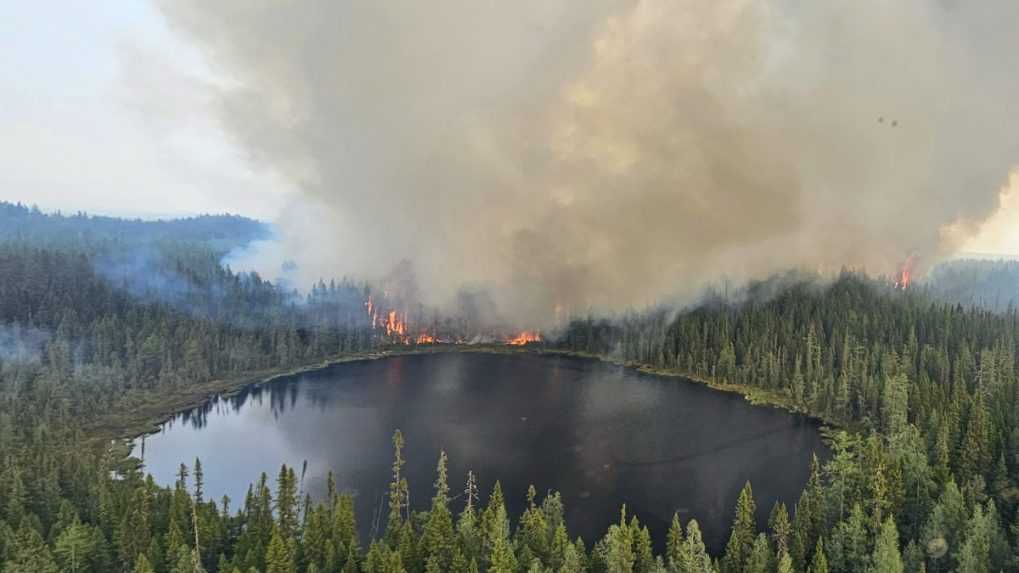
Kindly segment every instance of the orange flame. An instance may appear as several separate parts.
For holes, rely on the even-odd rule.
[[[395,310],[390,310],[384,324],[387,336],[392,336],[396,335],[402,337],[406,335],[407,331],[407,316],[404,312],[402,316]]]
[[[542,339],[539,331],[526,331],[526,330],[519,333],[513,337],[506,340],[506,344],[516,346],[522,346],[534,342],[540,342]]]
[[[908,288],[911,283],[915,258],[913,254],[910,254],[901,266],[897,279],[895,283],[895,287],[904,290]]]
[[[415,342],[418,344],[431,344],[435,343],[435,337],[430,334],[426,332],[423,332],[416,337]]]

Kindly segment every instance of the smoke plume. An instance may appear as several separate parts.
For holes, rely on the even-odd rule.
[[[502,313],[522,321],[551,316],[554,308],[582,311],[591,306],[639,305],[692,292],[720,274],[743,279],[790,267],[827,270],[850,266],[888,274],[911,252],[923,266],[949,252],[996,209],[1000,190],[1019,161],[1019,74],[1014,74],[1019,6],[1015,1],[885,0],[814,2],[795,0],[602,0],[279,2],[173,0],[162,7],[171,26],[200,45],[214,70],[229,80],[219,87],[221,119],[253,163],[282,175],[300,190],[300,199],[276,221],[285,253],[309,279],[343,275],[382,277],[401,259],[412,260],[426,302],[443,303],[465,283],[490,288]]]

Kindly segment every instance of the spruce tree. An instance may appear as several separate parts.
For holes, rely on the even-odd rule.
[[[453,556],[453,549],[456,542],[451,514],[448,507],[447,456],[443,450],[440,455],[437,467],[437,478],[435,484],[435,493],[422,536],[423,551],[421,556],[429,567],[434,568],[439,571],[447,571],[451,565]]]
[[[295,556],[293,552],[293,547],[289,539],[281,527],[278,525],[273,529],[272,538],[266,551],[265,564],[265,573],[296,573],[296,567]]]
[[[818,540],[812,560],[807,573],[829,573],[828,564],[825,552],[823,538]]]
[[[607,573],[633,573],[636,559],[633,549],[633,539],[631,531],[626,522],[626,510],[624,505],[621,510],[620,522],[611,526],[605,538],[607,552],[606,557]]]
[[[754,499],[751,484],[747,482],[740,493],[737,503],[735,516],[728,543],[726,547],[723,563],[723,573],[741,573],[745,570],[745,566],[751,553],[756,535],[755,515],[756,509],[756,503]]]
[[[870,573],[903,573],[903,564],[898,542],[898,532],[894,522],[890,516],[884,521],[875,544]]]
[[[673,516],[666,538],[666,549],[665,560],[667,565],[671,568],[675,569],[682,560],[682,553],[684,549],[684,539],[682,527],[677,511]]]
[[[683,560],[679,569],[683,573],[715,573],[715,567],[704,545],[699,525],[695,519],[691,519],[687,525],[685,548],[681,555]]]
[[[392,467],[393,478],[389,488],[389,511],[386,532],[386,539],[392,549],[399,545],[399,536],[404,520],[403,511],[406,506],[409,493],[408,484],[402,474],[402,469],[405,463],[402,452],[405,442],[401,431],[397,429],[394,433],[392,440],[394,451],[394,457]]]
[[[773,557],[767,535],[763,533],[759,533],[755,540],[745,568],[746,573],[771,573]]]
[[[28,524],[28,519],[23,519],[22,524],[13,540],[14,544],[4,565],[3,573],[59,573],[59,569],[48,547],[36,529]]]
[[[780,502],[776,502],[769,516],[768,526],[771,533],[771,538],[774,545],[774,551],[776,555],[784,552],[788,554],[789,548],[789,543],[792,532],[792,527],[785,504]]]
[[[134,566],[133,573],[155,573],[155,570],[152,566],[147,559],[144,554],[140,554],[137,559]]]

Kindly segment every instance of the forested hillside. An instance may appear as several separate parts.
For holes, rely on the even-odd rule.
[[[846,431],[832,431],[833,458],[815,467],[798,505],[758,509],[749,484],[734,507],[732,536],[723,555],[708,556],[696,520],[675,520],[660,556],[638,517],[625,512],[600,540],[578,540],[569,535],[559,495],[494,491],[482,500],[470,476],[448,476],[440,458],[432,503],[409,502],[403,465],[403,438],[397,433],[389,507],[381,509],[379,539],[358,539],[351,496],[330,487],[327,499],[310,500],[302,496],[300,471],[285,467],[273,481],[257,475],[245,500],[206,500],[200,461],[182,467],[176,486],[161,489],[118,449],[93,440],[93,422],[162,396],[173,396],[213,378],[288,367],[380,346],[363,309],[365,285],[349,281],[319,285],[307,296],[288,291],[252,275],[234,273],[218,264],[225,244],[241,244],[252,237],[246,224],[223,234],[152,222],[143,251],[116,238],[119,222],[89,217],[61,218],[7,205],[29,230],[4,234],[0,247],[0,553],[4,572],[373,572],[709,572],[964,572],[1019,571],[1019,388],[1016,376],[1017,315],[944,303],[923,290],[905,290],[849,272],[828,284],[797,275],[751,285],[734,300],[712,297],[688,310],[655,309],[611,318],[575,319],[556,344],[562,350],[594,354],[729,385],[825,418]],[[528,496],[529,508],[522,516],[506,515],[504,496]],[[131,260],[141,252],[141,267],[110,265]]]
[[[266,238],[270,233],[265,223],[234,215],[207,215],[189,218],[151,221],[98,216],[81,213],[70,215],[43,212],[36,207],[0,201],[0,242],[22,241],[39,246],[68,247],[91,250],[116,249],[164,241],[200,242],[218,250],[227,250],[255,239]]]
[[[1014,570],[1019,564],[1008,547],[1018,548],[1019,440],[1015,342],[1018,318],[1014,311],[1003,313],[937,302],[922,292],[904,291],[848,272],[829,285],[803,279],[776,289],[769,282],[752,285],[741,302],[713,301],[674,316],[663,310],[631,314],[617,321],[575,320],[562,341],[563,348],[614,357],[724,384],[736,384],[856,431],[836,436],[834,458],[819,473],[796,508],[790,552],[794,566],[805,567],[823,540],[829,569],[837,571],[865,571],[879,561],[881,540],[894,536],[900,541],[907,570],[968,571]]]

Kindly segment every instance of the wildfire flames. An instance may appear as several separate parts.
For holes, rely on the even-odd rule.
[[[394,343],[410,345],[415,344],[420,345],[444,343],[449,344],[469,344],[483,342],[493,342],[501,340],[506,345],[519,346],[542,341],[539,331],[526,330],[506,336],[486,336],[469,342],[460,335],[454,336],[445,335],[441,337],[434,329],[424,328],[412,328],[408,311],[394,309],[382,310],[386,299],[383,295],[383,303],[380,303],[369,294],[364,302],[364,306],[371,323],[371,328]]]
[[[397,311],[391,310],[388,314],[385,323],[385,327],[387,336],[392,336],[397,335],[401,337],[405,336],[407,332],[407,319],[406,312],[403,313],[402,318]]]
[[[523,331],[506,341],[507,345],[520,346],[535,342],[539,342],[542,340],[539,331]]]
[[[908,288],[911,283],[915,258],[912,254],[907,257],[900,269],[895,283],[895,287],[904,290]]]

